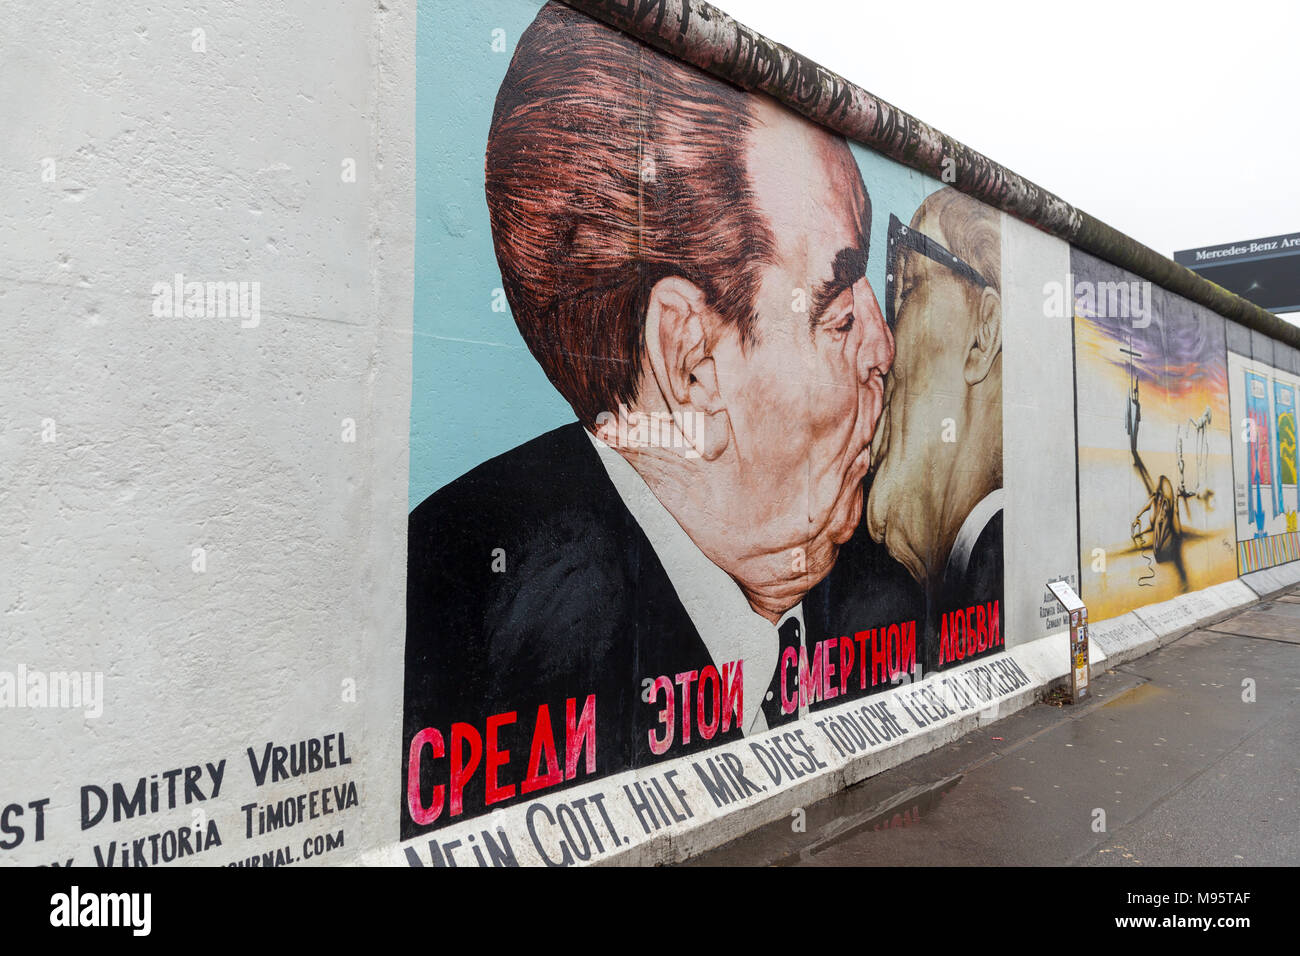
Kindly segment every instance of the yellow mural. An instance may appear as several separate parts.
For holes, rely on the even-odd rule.
[[[1080,518],[1081,593],[1095,621],[1235,578],[1236,569],[1230,421],[1222,319],[1185,302],[1173,312],[1163,300],[1157,310],[1150,301],[1126,315],[1100,315],[1100,299],[1092,310],[1075,310]],[[1082,284],[1132,278],[1090,257],[1077,256],[1075,270]]]

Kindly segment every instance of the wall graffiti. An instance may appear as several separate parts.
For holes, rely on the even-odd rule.
[[[1223,318],[1077,251],[1071,256],[1075,303],[1076,386],[1079,457],[1080,558],[1084,599],[1096,620],[1232,579],[1236,573],[1229,502],[1231,460]]]
[[[1029,705],[1070,667],[1067,613],[1048,585],[1067,580],[1088,602],[1093,667],[1112,667],[1209,618],[1300,581],[1300,466],[1296,414],[1300,361],[1289,331],[936,130],[698,3],[614,0],[427,2],[318,18],[319,44],[337,53],[317,72],[280,64],[297,97],[247,96],[248,113],[212,112],[182,167],[140,168],[130,141],[43,159],[40,183],[14,181],[33,209],[85,163],[181,216],[221,206],[209,229],[157,236],[155,203],[84,190],[2,284],[21,321],[12,363],[51,374],[9,376],[15,479],[0,500],[11,533],[0,672],[0,864],[114,867],[342,865],[496,866],[674,862],[955,739]],[[198,234],[210,250],[235,250],[264,276],[268,307],[260,324],[150,314],[140,297],[78,287],[88,321],[50,324],[50,248],[93,254],[67,276],[126,275],[138,292],[191,268]],[[114,60],[46,78],[64,101],[147,64]],[[1195,295],[1210,311],[1070,247],[1071,240]],[[218,43],[207,54],[213,69],[238,80],[246,49]],[[220,170],[203,161],[235,136],[245,145]],[[194,402],[193,383],[234,386]],[[245,137],[249,123],[285,136]]]
[[[1300,536],[1297,532],[1296,396],[1300,377],[1231,351],[1227,355],[1233,420],[1239,424],[1234,460],[1237,552],[1239,570],[1242,575],[1300,558]]]
[[[0,866],[544,865],[672,863],[972,732],[1030,705],[1069,668],[1068,615],[1048,585],[1067,580],[1088,601],[1093,667],[1112,667],[1209,618],[1300,582],[1299,335],[933,128],[695,0],[426,0],[396,5],[343,4],[308,24],[276,16],[256,43],[209,43],[204,84],[143,82],[192,48],[156,42],[149,57],[80,57],[40,76],[55,123],[17,98],[19,150],[41,173],[9,178],[20,206],[42,212],[40,242],[16,231],[1,292],[18,322],[7,346],[5,529],[0,699]],[[192,118],[177,162],[150,162],[155,141],[83,120],[78,103],[124,88],[147,115]],[[186,287],[266,292],[261,320],[241,323],[232,302],[151,311],[145,296],[198,264],[214,268]],[[121,25],[37,16],[24,32],[98,49]],[[156,5],[151,36],[188,36],[194,25],[181,5]],[[241,37],[238,6],[214,5],[208,36]],[[1072,248],[1070,241],[1169,284],[1162,290]]]
[[[569,410],[553,427],[481,461],[413,502],[409,538],[402,790],[402,835],[406,837],[615,773],[766,733],[826,707],[1003,650],[1001,215],[953,189],[874,162],[865,173],[846,142],[764,97],[736,89],[562,5],[550,3],[523,30],[498,90],[483,146],[486,217],[501,288],[521,341]],[[423,391],[418,380],[412,409],[440,401],[436,381]],[[413,432],[412,487],[425,467]],[[504,363],[481,384],[510,380]]]

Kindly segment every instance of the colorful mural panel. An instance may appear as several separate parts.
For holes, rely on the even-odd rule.
[[[1300,559],[1300,535],[1297,531],[1297,461],[1295,397],[1300,383],[1299,376],[1234,352],[1228,352],[1231,403],[1235,419],[1240,426],[1234,461],[1238,571],[1243,574]]]
[[[1223,318],[1077,250],[1071,257],[1075,306],[1076,411],[1078,434],[1081,594],[1097,620],[1234,578],[1234,533],[1230,511],[1231,460]]]
[[[477,176],[445,164],[422,168],[417,201],[441,215],[420,215],[416,296],[401,829],[404,838],[592,780],[777,730],[824,708],[1004,650],[1002,496],[1002,213],[850,144],[766,98],[736,89],[560,4],[548,3],[521,27],[505,76],[446,75],[446,84],[495,89],[495,103],[442,89],[425,124],[482,137],[461,145],[482,159]],[[472,365],[479,406],[466,415],[456,384]],[[451,303],[470,310],[472,335],[447,326]]]

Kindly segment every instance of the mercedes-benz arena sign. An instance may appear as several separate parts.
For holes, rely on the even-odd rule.
[[[1205,247],[1175,252],[1174,259],[1178,263],[1269,311],[1283,312],[1300,310],[1300,232],[1285,235]]]

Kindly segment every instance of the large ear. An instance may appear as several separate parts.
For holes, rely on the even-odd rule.
[[[704,460],[714,460],[724,452],[730,440],[730,420],[720,391],[711,345],[722,324],[720,317],[707,304],[703,291],[691,281],[675,276],[659,280],[651,290],[646,312],[645,343],[651,371],[665,402],[684,435]]]
[[[977,306],[975,327],[972,331],[971,343],[964,366],[964,379],[968,386],[982,382],[988,375],[1002,348],[1002,308],[1000,294],[991,287],[984,287]]]

